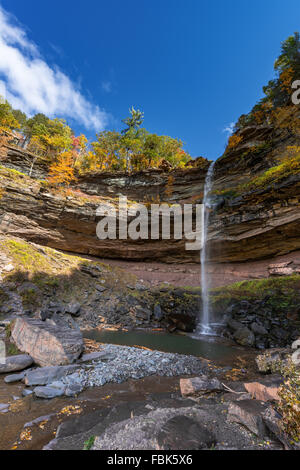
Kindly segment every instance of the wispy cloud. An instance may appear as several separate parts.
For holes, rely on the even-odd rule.
[[[223,132],[227,133],[229,136],[233,134],[234,130],[235,123],[233,122],[232,122],[223,129]]]
[[[37,46],[29,40],[25,29],[17,23],[16,19],[9,14],[0,5],[0,87],[1,93],[14,107],[22,110],[30,115],[39,112],[52,116],[58,116],[72,119],[84,125],[85,128],[100,131],[106,127],[110,116],[86,98],[71,79],[57,67],[50,67],[40,54]]]
[[[112,91],[112,83],[109,81],[103,81],[101,84],[102,90],[107,93],[111,93]]]

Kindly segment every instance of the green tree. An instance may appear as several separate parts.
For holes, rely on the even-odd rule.
[[[21,128],[19,123],[14,116],[12,107],[8,102],[7,100],[0,96],[0,127],[3,129],[10,130],[17,129]]]
[[[238,121],[235,127],[235,132],[248,125],[267,123],[272,123],[272,115],[276,108],[288,107],[291,103],[292,85],[293,81],[299,79],[300,75],[300,34],[297,32],[281,43],[281,52],[274,65],[275,74],[275,78],[269,81],[267,85],[263,87],[264,97],[256,104],[248,115],[243,115]]]
[[[134,129],[136,132],[141,126],[144,120],[144,113],[139,110],[135,110],[133,106],[129,111],[130,112],[130,116],[122,121],[127,127],[122,132],[122,134],[126,135],[127,134],[133,134]]]
[[[159,158],[162,156],[163,138],[159,136],[156,134],[148,134],[145,138],[143,151],[149,167],[158,162]]]
[[[23,112],[21,110],[17,110],[13,109],[12,112],[13,115],[16,120],[20,125],[20,129],[22,130],[26,129],[27,125],[27,115]]]
[[[121,144],[122,135],[116,131],[103,131],[97,135],[97,142],[92,142],[92,146],[95,156],[96,160],[101,170],[102,169],[116,169],[114,170],[122,169],[121,153],[120,153],[122,145]]]
[[[127,126],[122,132],[121,146],[122,150],[121,152],[125,154],[126,168],[127,173],[130,168],[130,161],[133,155],[138,152],[141,148],[141,143],[139,137],[139,129],[143,122],[144,118],[144,113],[139,110],[135,110],[133,106],[129,111],[131,116],[121,121]]]

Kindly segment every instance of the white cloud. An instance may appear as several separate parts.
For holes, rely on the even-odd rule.
[[[104,81],[103,83],[102,81],[101,87],[102,85],[102,90],[107,93],[111,93],[112,91],[112,83],[109,81]]]
[[[223,132],[226,132],[229,136],[233,134],[234,130],[235,124],[236,123],[232,122],[223,129]]]
[[[39,112],[43,113],[51,117],[56,116],[73,119],[82,124],[88,129],[99,131],[104,129],[109,119],[109,115],[84,97],[76,85],[71,81],[69,77],[56,67],[50,67],[41,56],[36,45],[29,40],[24,29],[16,24],[16,20],[0,6],[0,86],[1,94],[16,108],[20,109],[30,115]]]

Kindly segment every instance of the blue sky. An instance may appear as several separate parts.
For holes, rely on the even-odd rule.
[[[77,133],[81,131],[93,138],[96,128],[119,128],[121,119],[126,117],[132,104],[145,112],[145,126],[149,131],[181,138],[185,143],[185,148],[194,156],[202,155],[213,160],[223,153],[228,134],[223,130],[238,118],[240,114],[247,112],[262,95],[262,87],[273,75],[273,63],[280,50],[280,42],[299,28],[300,8],[299,0],[170,0],[87,0],[83,1],[65,0],[0,0],[0,4],[6,12],[13,14],[19,22],[17,40],[11,28],[6,44],[0,43],[0,80],[8,96],[27,111],[32,112],[30,100],[34,95],[35,110],[49,108],[49,114],[65,115]],[[17,81],[14,82],[13,67],[24,77],[21,66],[26,67],[27,81],[21,96],[14,97]],[[45,71],[49,84],[49,97],[35,96]],[[7,59],[1,59],[1,45],[16,48],[27,57],[25,64],[20,56],[7,49]],[[59,93],[65,86],[68,99],[62,99]],[[17,22],[10,17],[5,17],[12,29]],[[36,82],[31,79],[30,73],[35,74]]]

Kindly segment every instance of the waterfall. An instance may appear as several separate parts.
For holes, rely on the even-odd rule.
[[[198,333],[208,335],[212,333],[210,326],[210,315],[209,292],[209,280],[207,275],[206,266],[206,262],[208,253],[207,246],[208,232],[210,211],[209,210],[209,195],[212,189],[213,184],[213,180],[215,161],[210,166],[207,173],[205,181],[203,203],[202,217],[201,236],[201,244],[202,246],[200,258],[201,264],[201,280],[202,302],[202,316],[198,325],[197,330]]]

